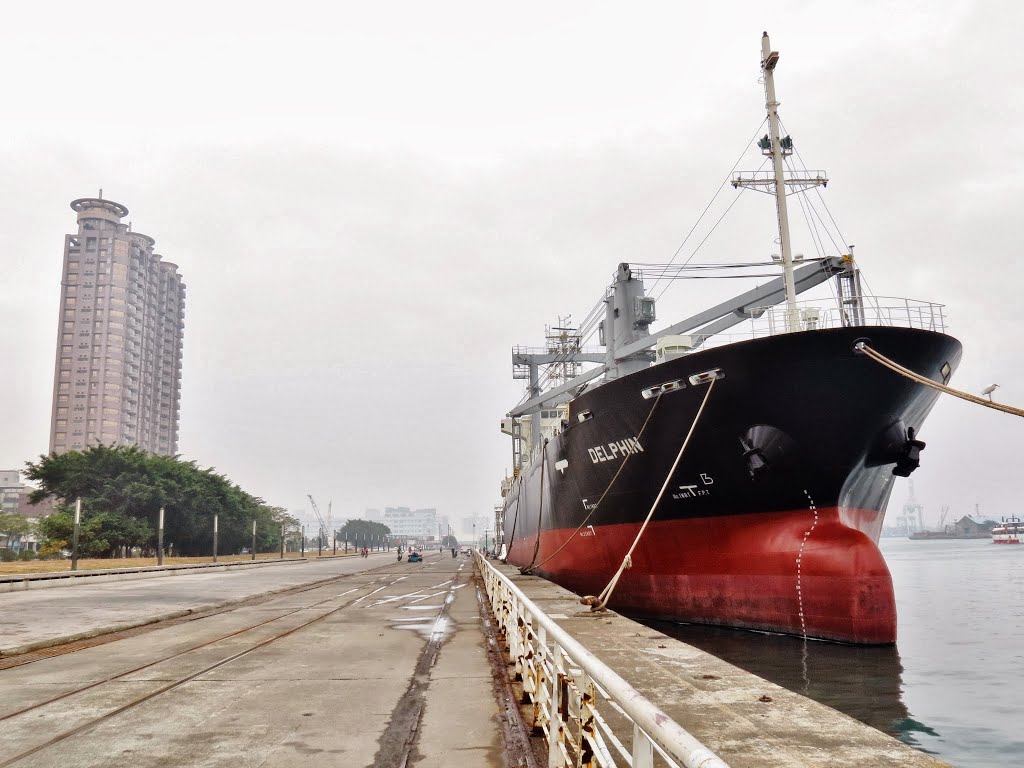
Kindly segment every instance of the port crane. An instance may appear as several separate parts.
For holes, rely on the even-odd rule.
[[[331,529],[331,509],[332,503],[329,501],[326,521],[312,495],[306,494],[309,500],[320,527],[318,537],[322,546],[326,546],[327,539],[326,538]]]

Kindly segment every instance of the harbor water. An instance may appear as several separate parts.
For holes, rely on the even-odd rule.
[[[897,647],[858,647],[759,633],[649,621],[653,627],[789,689],[826,704],[961,768],[1024,766],[1024,554],[1024,545],[995,545],[988,539],[913,541],[905,539],[881,539],[881,547],[893,577],[899,616]]]

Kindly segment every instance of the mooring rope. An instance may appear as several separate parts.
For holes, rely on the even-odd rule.
[[[529,565],[520,568],[520,573],[525,575],[531,573],[535,565],[540,543],[544,494],[544,484],[546,465],[546,456],[548,440],[544,439],[540,458],[541,462],[540,490],[536,541],[533,556]],[[521,493],[525,491],[521,488]]]
[[[516,498],[516,504],[513,525],[505,553],[505,558],[501,561],[507,564],[508,557],[511,553],[511,549],[514,543],[514,536],[517,524],[519,508],[522,496],[525,492],[520,483],[520,488]]]
[[[1024,410],[985,399],[981,397],[949,387],[934,381],[899,364],[870,347],[865,342],[861,341],[853,345],[856,351],[861,352],[874,361],[895,372],[913,381],[970,402],[1017,416],[1024,417]]]
[[[534,567],[540,568],[554,557],[586,526],[605,498],[620,475],[633,454],[631,453],[626,456],[597,502],[592,508],[574,532],[551,554]],[[636,437],[638,443],[642,437],[664,392],[659,392],[651,408]]]
[[[711,380],[707,391],[688,432],[654,502],[649,511],[646,518],[618,569],[608,584],[597,597],[589,596],[582,597],[580,602],[586,605],[590,605],[592,611],[600,611],[605,609],[624,571],[632,566],[631,556],[635,550],[663,496],[694,432],[718,378]]]

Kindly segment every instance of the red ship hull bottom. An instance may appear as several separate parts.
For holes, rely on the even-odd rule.
[[[896,639],[896,613],[891,576],[876,543],[882,514],[875,510],[842,510],[830,508],[651,522],[632,557],[632,567],[623,574],[608,607],[635,617],[729,626],[861,644],[893,644]],[[573,529],[548,530],[541,533],[536,573],[582,595],[598,595],[609,581],[639,531],[639,524],[618,524],[585,529],[572,538]],[[508,562],[521,566],[529,564],[536,542],[534,535],[515,539]],[[570,538],[569,543],[548,562],[543,562]]]

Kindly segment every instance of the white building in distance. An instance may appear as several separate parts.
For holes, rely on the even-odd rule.
[[[413,510],[407,507],[385,507],[382,523],[390,529],[393,535],[426,540],[434,540],[438,535],[437,514],[434,508]]]

